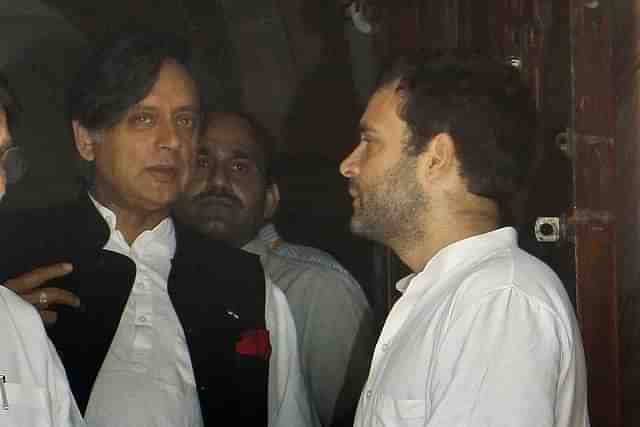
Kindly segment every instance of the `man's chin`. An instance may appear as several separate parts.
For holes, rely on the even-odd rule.
[[[351,218],[350,223],[350,231],[355,235],[357,235],[363,237],[367,237],[367,228],[360,218],[354,216],[354,217]]]
[[[223,241],[232,245],[235,237],[234,229],[228,221],[221,219],[213,219],[209,218],[205,221],[201,221],[198,227],[201,232],[205,234],[209,237],[215,240]]]

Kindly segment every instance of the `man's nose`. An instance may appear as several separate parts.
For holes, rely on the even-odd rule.
[[[160,148],[172,149],[176,149],[180,146],[182,142],[180,136],[176,127],[169,121],[164,121],[159,132],[160,134],[158,140]]]
[[[347,178],[351,178],[359,174],[359,166],[361,151],[361,145],[358,145],[341,163],[339,169],[340,173]]]
[[[223,164],[215,163],[209,166],[207,184],[210,189],[215,188],[221,189],[222,188],[228,188],[230,185],[230,178],[228,172]]]

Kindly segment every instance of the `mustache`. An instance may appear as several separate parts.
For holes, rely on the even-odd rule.
[[[207,201],[211,199],[218,200],[226,200],[232,203],[236,204],[240,204],[241,200],[237,196],[231,192],[225,189],[215,189],[211,190],[205,191],[194,196],[192,200],[194,202],[198,202]]]

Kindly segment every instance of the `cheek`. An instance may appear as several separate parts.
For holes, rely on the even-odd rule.
[[[185,189],[185,194],[190,197],[192,197],[203,192],[206,188],[207,180],[206,182],[206,177],[200,174],[195,175],[192,173],[187,182]]]
[[[256,183],[251,180],[245,180],[244,178],[236,180],[233,184],[234,191],[238,197],[242,200],[244,205],[252,209],[256,206],[260,204],[262,199],[264,198],[264,191],[260,191],[259,187]]]

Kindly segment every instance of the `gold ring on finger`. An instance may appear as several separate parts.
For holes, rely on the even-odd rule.
[[[39,301],[38,299],[39,305],[43,307],[47,305],[48,301],[48,297],[45,291],[41,291],[39,294]]]

